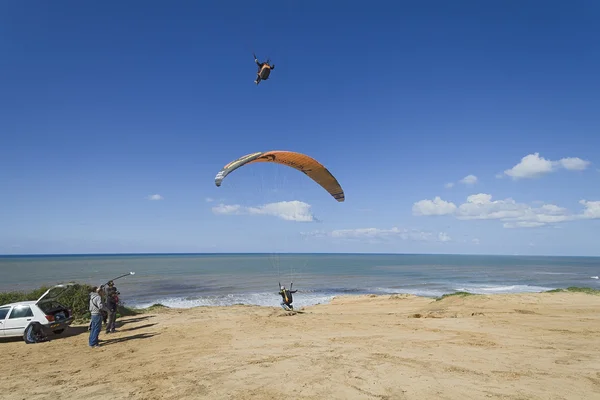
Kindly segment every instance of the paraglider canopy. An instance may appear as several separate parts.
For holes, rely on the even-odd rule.
[[[219,171],[215,177],[215,183],[217,187],[221,186],[223,179],[233,171],[245,165],[260,162],[268,162],[286,165],[304,173],[326,190],[333,197],[339,202],[344,202],[345,198],[344,192],[337,180],[324,166],[314,159],[304,154],[296,152],[274,150],[276,151],[258,152],[249,154],[241,157],[227,164]]]

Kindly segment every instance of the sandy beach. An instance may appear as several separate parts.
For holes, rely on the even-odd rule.
[[[341,297],[328,304],[307,307],[294,315],[279,308],[253,306],[201,307],[190,309],[167,309],[119,320],[119,333],[100,336],[102,348],[88,348],[86,326],[74,326],[68,335],[45,343],[26,345],[23,341],[3,339],[0,387],[2,399],[209,399],[388,399],[600,399],[600,297],[581,293],[541,293],[483,296],[449,297],[439,301],[410,295]]]

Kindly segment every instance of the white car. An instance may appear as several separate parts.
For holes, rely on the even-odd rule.
[[[61,304],[56,301],[56,298],[72,285],[56,285],[48,290],[36,301],[25,301],[3,305],[0,306],[0,337],[22,337],[28,343],[32,343],[36,341],[32,339],[35,334],[40,332],[47,337],[50,333],[60,334],[72,324],[73,318],[71,311]]]

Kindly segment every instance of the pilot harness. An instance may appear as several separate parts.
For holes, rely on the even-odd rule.
[[[287,289],[281,290],[281,285],[279,282],[279,287],[282,294],[283,294],[284,302],[286,304],[290,303],[289,302],[288,294],[288,290]],[[293,281],[290,285],[289,291],[291,292],[293,284]]]

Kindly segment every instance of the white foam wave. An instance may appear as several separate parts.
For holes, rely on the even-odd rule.
[[[439,289],[423,289],[401,288],[387,288],[377,287],[372,291],[376,294],[409,294],[417,296],[428,297],[438,297],[449,292]]]
[[[133,300],[128,303],[129,306],[145,308],[158,303],[171,308],[189,308],[203,306],[228,306],[241,304],[274,307],[279,307],[282,298],[275,293],[266,292],[262,293],[254,293],[219,295],[192,297],[164,297],[139,301]],[[463,285],[452,288],[392,288],[378,287],[365,290],[364,293],[383,294],[409,294],[426,297],[439,297],[445,294],[459,291],[477,294],[510,293],[536,293],[555,289],[550,287],[523,285],[513,285],[495,286],[483,285]],[[294,294],[294,306],[297,308],[319,304],[325,304],[331,301],[335,296],[346,295],[356,295],[361,293],[312,293],[308,291]]]
[[[592,276],[589,278],[598,280],[599,278],[599,276]]]
[[[533,274],[544,275],[577,275],[576,273],[570,272],[552,272],[544,271],[540,271],[538,272],[533,272]]]
[[[475,294],[511,293],[537,293],[555,289],[549,287],[522,285],[509,285],[501,286],[479,285],[464,285],[459,287],[443,289],[444,288],[432,289],[395,288],[375,288],[374,293],[386,293],[409,294],[426,297],[437,297],[454,292],[467,292]]]
[[[538,286],[522,285],[493,286],[480,285],[471,285],[467,286],[455,288],[456,291],[461,292],[466,292],[476,294],[505,293],[537,293],[555,289],[556,288]]]
[[[145,308],[155,304],[161,304],[171,308],[189,308],[203,306],[228,306],[241,304],[246,305],[271,306],[280,307],[281,297],[276,294],[270,293],[251,293],[249,294],[232,294],[226,295],[204,296],[194,298],[170,297],[160,298],[150,301],[139,302],[133,301],[129,304],[134,307]],[[318,295],[303,295],[299,293],[294,295],[294,299],[293,306],[297,308],[330,302],[334,296]]]

